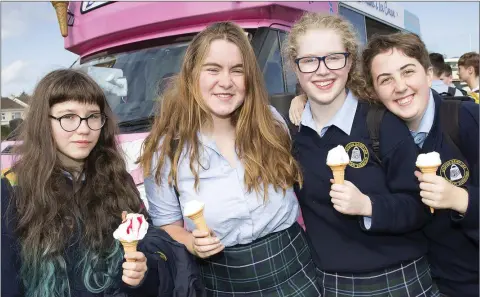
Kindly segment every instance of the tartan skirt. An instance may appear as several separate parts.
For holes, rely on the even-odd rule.
[[[400,265],[400,266],[373,273],[351,274],[334,274],[321,271],[317,268],[317,272],[322,289],[322,293],[324,297],[353,297],[365,297],[369,296],[382,297],[415,297],[419,296],[426,297],[439,297],[440,295],[437,287],[433,281],[430,272],[429,264],[425,258],[422,257],[417,260]]]
[[[198,263],[208,297],[229,297],[234,296],[251,297],[255,296],[270,297],[317,297],[321,296],[316,273],[304,232],[296,222],[288,229],[270,234],[249,244],[228,247],[222,252],[207,259],[199,259]]]

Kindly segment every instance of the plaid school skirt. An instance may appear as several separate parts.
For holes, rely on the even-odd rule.
[[[268,235],[249,244],[230,247],[225,248],[223,252],[209,258],[198,260],[200,270],[208,297],[229,297],[233,296],[250,297],[256,296],[269,297],[317,297],[321,296],[314,264],[312,260],[303,229],[296,223],[287,229]]]
[[[422,257],[412,262],[403,264],[398,267],[384,270],[380,272],[350,275],[342,274],[334,274],[321,271],[317,268],[317,273],[319,277],[319,281],[322,287],[322,293],[323,297],[372,297],[437,297],[441,297],[437,287],[431,278],[429,265],[426,258]]]

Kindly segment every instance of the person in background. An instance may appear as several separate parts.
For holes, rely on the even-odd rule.
[[[464,90],[457,87],[453,84],[453,79],[452,70],[451,66],[446,63],[445,62],[445,66],[440,78],[445,84],[451,88],[455,88],[461,92],[463,96],[468,96],[468,95],[467,91]]]
[[[462,92],[456,88],[452,88],[441,79],[441,76],[445,69],[445,63],[443,55],[436,53],[429,53],[430,64],[432,65],[432,79],[431,88],[435,90],[438,94],[445,94],[451,96],[463,96]]]
[[[479,103],[479,86],[480,82],[479,75],[479,65],[480,63],[479,54],[475,52],[466,53],[459,58],[458,63],[459,70],[458,73],[460,80],[465,81],[470,89],[469,95],[474,99],[477,104]]]

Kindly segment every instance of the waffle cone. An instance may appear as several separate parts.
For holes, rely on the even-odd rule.
[[[438,167],[439,166],[427,166],[423,167],[417,166],[421,171],[424,174],[431,174],[436,175],[436,174]],[[434,212],[434,208],[430,207],[430,210],[433,215]]]
[[[202,208],[197,212],[188,216],[187,217],[191,219],[194,223],[197,229],[203,231],[209,232],[209,229],[207,225],[204,217],[203,212],[204,209]]]
[[[61,34],[63,37],[67,37],[68,35],[67,15],[68,1],[51,1],[52,4],[55,9],[57,17],[58,22],[60,27]]]
[[[431,166],[427,167],[418,167],[421,171],[422,173],[427,174],[432,174],[436,175],[436,174],[438,167],[439,166]]]
[[[343,184],[344,182],[345,171],[347,164],[340,164],[338,165],[329,165],[332,171],[335,183],[336,184]]]
[[[134,252],[138,250],[137,249],[138,241],[126,242],[128,241],[120,241],[124,249],[125,254],[126,253],[130,252]],[[125,261],[130,262],[134,262],[136,261],[132,259],[128,259]]]

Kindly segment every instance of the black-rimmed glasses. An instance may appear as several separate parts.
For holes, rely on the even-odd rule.
[[[83,118],[76,114],[67,114],[57,118],[51,115],[49,117],[58,121],[63,130],[67,132],[71,132],[76,130],[80,126],[82,121],[85,120],[89,128],[94,131],[99,130],[103,127],[105,123],[107,118],[105,114],[101,113],[94,113],[87,117]]]
[[[326,67],[330,70],[338,70],[344,68],[346,65],[347,59],[350,53],[334,53],[326,56],[320,57],[304,57],[295,59],[295,63],[296,63],[300,72],[305,73],[311,73],[315,72],[319,69],[321,61],[324,61]]]

